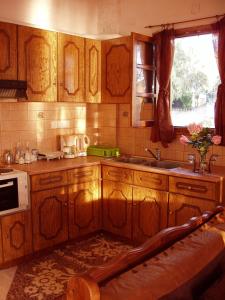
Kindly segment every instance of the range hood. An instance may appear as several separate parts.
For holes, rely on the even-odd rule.
[[[27,89],[27,83],[26,81],[18,80],[0,80],[0,100],[1,102],[1,98],[11,98],[23,100],[29,99],[27,97],[26,91]]]

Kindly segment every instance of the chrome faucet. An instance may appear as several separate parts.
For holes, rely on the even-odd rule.
[[[150,148],[145,148],[145,151],[150,153],[154,158],[155,159],[158,161],[162,160],[161,159],[161,153],[160,149],[156,148],[156,154],[153,153],[152,150],[148,149]]]

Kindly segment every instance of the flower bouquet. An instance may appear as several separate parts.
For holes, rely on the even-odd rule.
[[[193,148],[196,148],[200,156],[199,165],[199,170],[203,172],[205,172],[204,171],[206,167],[206,157],[209,147],[213,145],[219,145],[221,142],[221,136],[213,134],[213,130],[209,128],[205,128],[200,124],[193,123],[187,126],[187,128],[190,134],[189,138],[181,134],[180,141],[183,145],[191,144]]]

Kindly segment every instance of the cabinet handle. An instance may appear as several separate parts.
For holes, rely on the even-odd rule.
[[[65,202],[64,205],[66,208],[68,206],[67,202]]]

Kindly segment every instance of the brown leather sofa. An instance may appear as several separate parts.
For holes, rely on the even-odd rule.
[[[206,212],[200,217],[193,218],[187,223],[181,226],[173,227],[164,230],[159,233],[141,246],[133,249],[124,254],[107,264],[94,269],[87,274],[82,276],[74,277],[68,282],[67,300],[153,300],[157,299],[164,300],[225,300],[225,218],[222,207],[217,207],[214,212]]]

